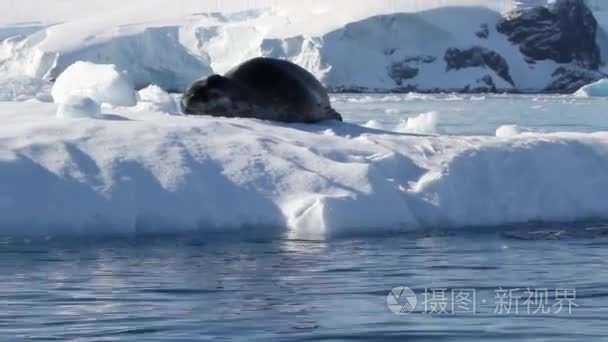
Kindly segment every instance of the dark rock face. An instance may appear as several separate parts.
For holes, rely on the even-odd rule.
[[[514,82],[509,71],[509,66],[505,58],[494,51],[479,46],[475,46],[467,50],[463,50],[456,48],[451,48],[446,51],[444,58],[447,64],[447,71],[454,69],[456,70],[464,68],[477,67],[487,67],[496,72],[499,76],[512,85],[515,86]]]
[[[394,80],[397,85],[402,86],[404,80],[415,78],[419,73],[419,65],[424,64],[432,63],[437,59],[432,56],[414,56],[412,57],[407,57],[400,61],[394,63],[389,66],[388,71],[388,75]],[[395,51],[391,52],[394,53]]]
[[[489,75],[485,75],[480,81],[484,83],[488,86],[487,90],[484,92],[497,92],[497,89],[494,82],[492,77]]]
[[[411,66],[405,63],[394,63],[389,68],[389,76],[400,86],[402,85],[404,80],[410,79],[416,77],[419,73],[419,69]]]
[[[491,75],[486,75],[481,78],[475,81],[476,85],[468,85],[464,88],[458,91],[464,93],[494,93],[498,92],[493,79]]]
[[[481,25],[480,26],[480,30],[475,33],[478,38],[483,39],[488,39],[490,34],[488,24],[483,24]]]
[[[552,60],[559,63],[574,63],[586,69],[597,70],[600,64],[600,50],[596,41],[598,26],[597,22],[592,12],[587,6],[583,0],[557,0],[551,9],[543,7],[537,7],[525,10],[517,10],[496,25],[498,32],[507,35],[510,41],[519,45],[520,51],[531,60]]]
[[[587,70],[579,68],[558,67],[552,75],[554,80],[544,89],[544,92],[555,93],[571,93],[588,84],[598,81],[598,80],[607,76],[599,72]]]

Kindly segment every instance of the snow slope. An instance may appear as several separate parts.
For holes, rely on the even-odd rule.
[[[512,44],[506,35],[496,31],[497,25],[503,18],[502,14],[484,7],[443,7],[420,12],[383,15],[352,22],[339,29],[316,38],[303,35],[291,38],[267,40],[262,53],[272,57],[285,58],[308,68],[327,85],[334,90],[381,91],[508,91],[531,92],[555,91],[555,85],[562,91],[577,90],[568,86],[579,78],[597,79],[602,77],[597,71],[581,69],[576,63],[558,63],[552,60],[532,60],[523,55],[519,46]],[[559,70],[571,74],[573,79],[565,78],[558,86]],[[604,46],[603,31],[598,34],[600,46]],[[608,56],[608,51],[604,51],[604,56]],[[450,56],[449,51],[457,52]]]
[[[608,133],[582,134],[564,133],[548,134],[526,133],[492,137],[411,136],[336,122],[319,125],[284,125],[248,119],[174,116],[130,108],[105,108],[99,119],[65,119],[55,117],[56,104],[28,102],[24,103],[0,103],[0,180],[0,225],[3,235],[55,236],[65,234],[75,236],[130,236],[155,232],[172,233],[182,231],[225,232],[273,232],[295,238],[320,239],[353,234],[375,234],[390,231],[496,225],[532,221],[565,221],[608,218],[608,202],[604,200],[608,185]]]
[[[411,88],[419,91],[444,90],[459,90],[466,87],[475,88],[484,84],[478,84],[484,76],[490,75],[498,88],[508,90],[515,89],[512,85],[485,66],[448,70],[444,56],[447,48],[468,48],[481,45],[504,56],[510,63],[510,73],[519,89],[540,89],[548,83],[555,66],[553,62],[541,62],[534,66],[535,78],[530,78],[530,67],[521,57],[517,49],[493,29],[501,18],[498,13],[482,7],[445,7],[418,13],[385,15],[351,23],[316,40],[302,37],[302,48],[293,48],[283,40],[273,40],[272,49],[263,52],[272,57],[286,58],[306,66],[328,85],[336,89],[390,90],[397,88]],[[419,70],[413,78],[396,81],[386,70],[399,62]],[[491,39],[481,39],[475,35],[481,24],[488,24]]]

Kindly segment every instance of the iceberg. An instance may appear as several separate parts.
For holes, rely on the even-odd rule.
[[[578,97],[608,97],[608,79],[602,79],[598,81],[584,86],[577,91],[574,95]]]

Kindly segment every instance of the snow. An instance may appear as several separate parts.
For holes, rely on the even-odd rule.
[[[57,116],[61,118],[95,118],[99,117],[101,113],[101,109],[100,105],[89,97],[84,97],[77,95],[70,95],[60,104],[57,112]]]
[[[585,86],[578,90],[574,95],[578,97],[608,97],[608,79],[603,79]]]
[[[79,61],[68,67],[57,79],[52,88],[52,95],[55,103],[64,103],[76,95],[83,97],[87,97],[100,104],[106,103],[111,105],[122,106],[134,106],[137,102],[137,94],[132,83],[125,75],[118,71],[114,65],[99,65],[87,62],[81,62]]]
[[[177,116],[159,112],[140,112],[134,107],[109,108],[114,116],[102,115],[96,120],[65,120],[54,117],[58,106],[52,103],[28,102],[24,103],[0,103],[0,142],[3,148],[0,154],[0,224],[3,234],[46,236],[132,236],[149,233],[271,231],[294,238],[323,239],[354,234],[376,234],[440,228],[455,229],[467,226],[489,226],[532,221],[567,221],[591,219],[608,219],[608,203],[604,200],[608,182],[605,172],[608,166],[608,133],[529,133],[505,139],[487,136],[417,136],[367,128],[347,123],[330,122],[318,125],[285,125],[249,119]]]
[[[41,101],[49,102],[52,101],[51,92],[52,83],[47,81],[26,76],[13,76],[15,77],[0,78],[0,101],[6,101],[10,102],[15,101],[20,102],[35,99]]]

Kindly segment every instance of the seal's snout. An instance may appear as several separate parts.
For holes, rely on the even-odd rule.
[[[342,123],[343,119],[342,115],[332,108],[329,108],[327,114],[330,119],[340,121],[341,121]]]
[[[214,88],[205,82],[201,84],[194,84],[189,90],[185,92],[180,101],[180,105],[181,109],[184,114],[199,115],[224,115],[234,109],[233,104],[229,96],[222,89]]]
[[[193,95],[191,92],[185,92],[180,101],[180,108],[183,114],[193,114],[190,107],[190,103],[192,99]]]
[[[225,90],[228,82],[224,77],[217,75],[212,75],[208,77],[194,82],[184,94],[180,102],[180,106],[183,113],[187,114],[202,115],[212,115],[225,113],[230,110],[231,102]]]

